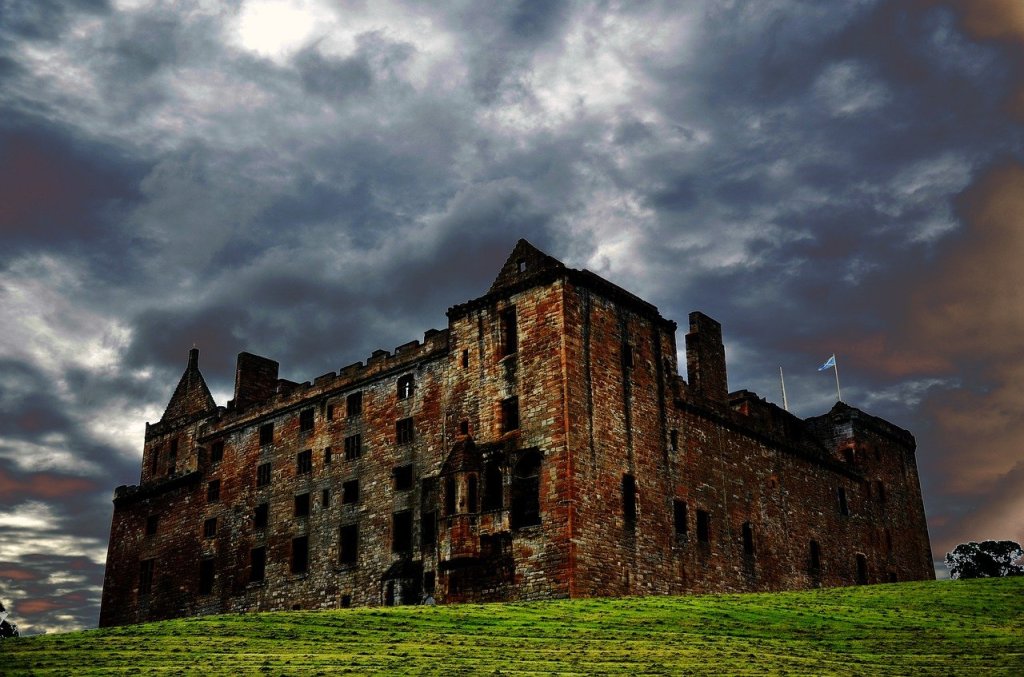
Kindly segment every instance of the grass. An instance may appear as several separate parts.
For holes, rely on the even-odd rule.
[[[630,598],[527,603],[221,615],[18,639],[0,644],[0,675],[178,674],[237,675],[405,674],[453,675],[488,674],[715,674],[738,675],[789,674],[816,675],[1024,675],[1024,576],[1019,578],[909,583],[786,593]]]

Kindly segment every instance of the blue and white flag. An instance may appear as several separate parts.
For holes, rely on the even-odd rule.
[[[825,370],[829,368],[835,367],[836,363],[834,354],[817,370],[820,371]]]

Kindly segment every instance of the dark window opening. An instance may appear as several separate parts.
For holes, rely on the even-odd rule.
[[[350,608],[352,600],[351,595],[347,594],[341,596],[340,603],[340,608]]]
[[[881,503],[886,503],[886,492],[884,484],[880,479],[876,483],[876,492],[877,500]]]
[[[301,411],[299,416],[300,426],[300,431],[307,432],[314,430],[314,409],[310,408]]]
[[[526,260],[521,259],[517,261],[517,272],[521,273],[525,272],[527,268]]]
[[[326,419],[330,421],[334,419],[334,410],[335,408],[333,404],[329,404],[326,408]]]
[[[224,441],[217,441],[212,443],[211,448],[210,461],[215,464],[220,462],[223,460],[224,448]]]
[[[679,435],[678,430],[674,429],[670,431],[670,447],[672,451],[678,451],[679,447]]]
[[[456,491],[457,491],[455,478],[453,475],[449,475],[445,481],[445,515],[449,516],[455,514],[456,510]]]
[[[296,454],[296,471],[298,475],[312,473],[312,450],[306,450]]]
[[[150,536],[155,535],[157,532],[159,519],[159,515],[151,515],[147,517],[145,531],[145,535]]]
[[[307,517],[310,513],[310,495],[309,492],[295,495],[294,500],[294,517]]]
[[[176,472],[176,468],[178,445],[178,441],[173,439],[170,443],[170,448],[168,456],[168,463],[167,472],[168,476],[172,475]]]
[[[257,468],[256,479],[256,487],[263,487],[269,485],[271,480],[271,464],[268,462],[259,465]]]
[[[345,455],[346,460],[353,460],[358,459],[361,455],[361,434],[357,434],[346,437],[344,441]]]
[[[697,531],[698,541],[701,543],[707,544],[711,542],[711,535],[710,512],[699,510],[697,512]]]
[[[308,536],[302,536],[292,539],[290,567],[291,573],[296,574],[305,573],[308,569]]]
[[[214,558],[205,558],[200,561],[199,578],[199,595],[205,595],[212,594],[214,582]]]
[[[259,441],[260,445],[268,445],[273,443],[274,439],[274,423],[267,423],[260,426],[259,431]]]
[[[394,489],[400,491],[411,490],[413,487],[413,465],[405,465],[393,468],[394,484]]]
[[[893,571],[889,571],[891,572],[888,572],[888,582],[890,583],[894,583],[898,582],[898,579],[897,572]]]
[[[409,399],[412,396],[414,388],[414,377],[412,374],[408,374],[398,379],[397,386],[397,396],[399,400]]]
[[[810,543],[810,573],[814,575],[818,574],[821,569],[821,552],[819,543],[813,539]]]
[[[754,556],[754,544],[752,527],[749,522],[745,522],[742,526],[743,552],[745,557],[750,558]]]
[[[482,509],[485,511],[500,510],[504,507],[503,490],[503,477],[501,469],[497,462],[491,462],[486,465],[484,472],[483,502]]]
[[[469,349],[463,349],[461,353],[461,365],[464,370],[469,367]]]
[[[636,489],[635,477],[628,473],[623,475],[622,480],[622,497],[623,515],[627,528],[631,528],[635,526],[637,514]]]
[[[688,533],[687,516],[688,507],[686,502],[681,500],[673,500],[675,534],[679,536],[684,536]]]
[[[140,595],[148,595],[152,590],[154,563],[154,559],[148,559],[140,561],[139,592]]]
[[[216,480],[213,480],[208,483],[207,496],[207,502],[219,502],[220,498],[220,479]]]
[[[253,525],[255,529],[264,529],[268,526],[269,510],[269,503],[263,503],[256,506],[253,518]]]
[[[857,553],[856,558],[857,576],[856,581],[858,585],[863,585],[868,583],[868,572],[866,555]]]
[[[838,507],[840,515],[848,516],[850,513],[848,504],[846,491],[845,488],[840,487],[837,492],[838,500]]]
[[[329,488],[322,489],[321,504],[324,509],[328,508],[330,504],[331,492]]]
[[[852,465],[855,461],[855,456],[853,448],[847,448],[843,450],[843,454],[845,462]]]
[[[627,343],[622,346],[622,361],[623,367],[628,369],[634,367],[634,354],[633,347]]]
[[[539,500],[541,457],[538,452],[530,452],[523,456],[516,465],[513,472],[511,492],[511,513],[510,517],[512,529],[541,524]]]
[[[333,452],[332,447],[329,446],[324,448],[324,461],[325,465],[332,463],[333,459]]]
[[[216,536],[217,526],[217,518],[213,517],[205,520],[203,530],[203,535],[205,539],[211,539]]]
[[[359,479],[353,479],[343,483],[342,490],[342,504],[356,504],[359,500]]]
[[[460,434],[465,435],[469,435],[469,422],[466,418],[460,421],[459,428]]]
[[[404,511],[393,514],[392,545],[392,552],[397,553],[409,553],[412,549],[413,537],[413,523],[411,511]]]
[[[501,401],[501,428],[503,434],[520,428],[518,397],[511,397]]]
[[[415,434],[413,420],[412,418],[405,418],[396,422],[396,444],[407,444],[413,442]]]
[[[421,549],[425,550],[429,550],[434,547],[436,539],[436,511],[424,512],[421,518]]]
[[[467,511],[470,513],[477,513],[478,503],[478,481],[476,475],[470,475],[467,480]]]
[[[500,313],[500,321],[502,336],[501,352],[502,356],[510,355],[516,353],[518,349],[518,336],[516,311],[515,307],[510,307]]]
[[[349,417],[360,415],[362,412],[362,390],[348,395],[346,399],[346,412]]]
[[[356,564],[358,557],[358,524],[342,525],[340,532],[340,538],[339,561],[342,564]]]
[[[249,582],[260,582],[264,580],[265,576],[266,551],[265,547],[251,549],[250,558],[250,563]]]
[[[423,589],[425,593],[429,595],[433,595],[435,591],[435,572],[431,571],[424,574],[423,585]]]

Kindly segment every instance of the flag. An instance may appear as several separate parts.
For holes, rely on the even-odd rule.
[[[825,370],[829,368],[835,367],[836,363],[835,356],[834,354],[817,370],[820,371]]]

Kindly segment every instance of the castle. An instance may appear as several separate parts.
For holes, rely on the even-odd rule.
[[[912,434],[840,402],[824,415],[803,420],[745,390],[729,393],[720,324],[700,312],[691,313],[686,338],[686,379],[677,374],[676,323],[661,316],[656,307],[589,271],[571,269],[521,239],[485,295],[449,309],[446,328],[306,383],[280,379],[277,362],[251,354],[239,354],[233,400],[217,407],[199,370],[196,348],[160,421],[146,426],[140,485],[116,488],[100,620],[101,627],[215,612],[413,604],[428,598],[448,602],[789,589],[934,578]]]

